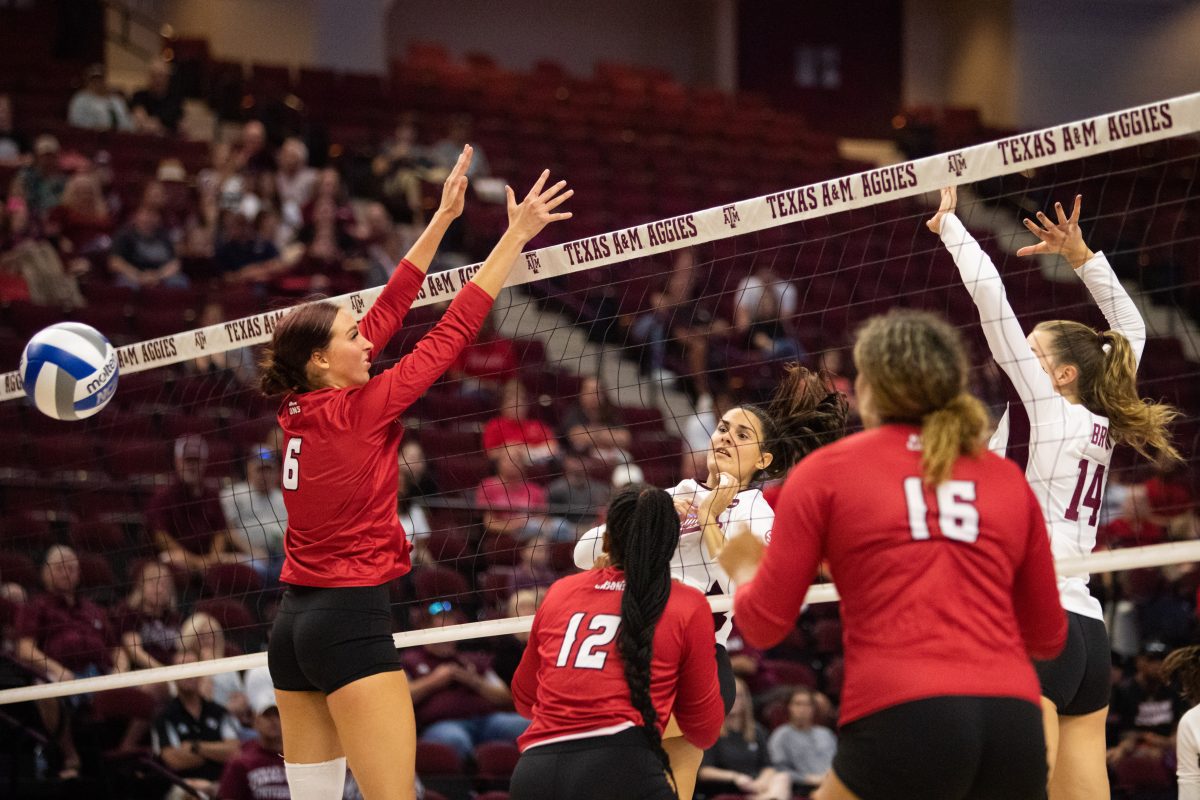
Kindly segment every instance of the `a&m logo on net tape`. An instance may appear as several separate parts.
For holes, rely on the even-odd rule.
[[[524,253],[527,266],[534,275],[540,274],[541,266],[539,256],[534,252]]]
[[[203,330],[196,330],[194,334],[194,342],[196,347],[200,350],[206,350],[207,338]]]
[[[738,221],[740,223],[740,217],[735,205],[730,205],[723,207],[723,220],[725,225],[732,229],[736,229]]]
[[[967,166],[964,156],[959,152],[948,154],[948,171],[954,173],[957,177],[961,177]]]
[[[355,294],[350,297],[350,303],[354,313],[361,315],[365,309],[365,302],[360,295]]]

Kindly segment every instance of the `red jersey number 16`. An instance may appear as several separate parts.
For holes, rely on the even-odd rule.
[[[298,457],[301,453],[302,439],[297,437],[289,440],[286,447],[283,463],[282,478],[282,487],[286,490],[298,490],[299,466]]]

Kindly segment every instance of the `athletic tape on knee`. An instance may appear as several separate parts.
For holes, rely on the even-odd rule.
[[[347,769],[347,761],[345,757],[332,760],[318,763],[306,764],[285,763],[286,776],[292,800],[342,800]]]

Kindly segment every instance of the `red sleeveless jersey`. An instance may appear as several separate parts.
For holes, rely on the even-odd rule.
[[[493,302],[491,296],[470,282],[458,294],[436,326],[398,363],[358,388],[324,389],[285,396],[277,417],[285,435],[283,486],[288,517],[282,582],[312,587],[377,586],[410,571],[409,547],[397,515],[398,449],[404,431],[398,417],[455,361],[462,349],[474,339]],[[372,355],[380,353],[395,333],[422,285],[424,274],[409,262],[403,260],[376,302],[359,323],[359,332],[375,345]]]
[[[632,705],[617,642],[624,577],[622,570],[609,567],[562,578],[552,585],[534,619],[531,636],[511,685],[516,710],[533,722],[517,742],[521,750],[541,744],[603,735],[642,725],[642,716]],[[704,750],[716,741],[725,714],[717,680],[712,611],[701,592],[672,580],[670,597],[654,632],[650,691],[660,733],[673,712],[687,740]]]
[[[1044,659],[1057,655],[1066,638],[1066,618],[1059,603],[1053,563],[1040,507],[1018,466],[991,453],[957,459],[950,479],[935,489],[922,485],[920,429],[903,425],[885,425],[816,450],[791,471],[778,501],[773,537],[753,581],[738,588],[734,603],[737,621],[745,639],[760,649],[775,645],[793,627],[820,560],[827,559],[840,596],[846,668],[840,721],[842,725],[893,705],[934,696],[970,695],[1014,697],[1037,703],[1040,689],[1029,656]]]

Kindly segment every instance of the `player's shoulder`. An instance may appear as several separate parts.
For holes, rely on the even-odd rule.
[[[1181,734],[1186,733],[1195,742],[1200,742],[1200,704],[1190,709],[1182,715],[1178,724],[1178,729]]]

